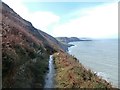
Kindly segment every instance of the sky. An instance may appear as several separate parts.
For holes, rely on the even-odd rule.
[[[9,5],[12,9],[20,15],[20,16],[29,21],[33,24],[33,26],[55,37],[59,37],[63,36],[70,37],[79,37],[98,38],[117,38],[118,36],[118,2],[115,0],[109,0],[109,3],[107,0],[103,2],[102,0],[98,0],[98,2],[96,2],[93,0],[92,0],[88,2],[87,0],[81,1],[79,2],[75,0],[74,2],[70,1],[65,1],[65,0],[61,2],[49,1],[50,2],[46,1],[44,2],[37,0],[1,0],[4,2]]]

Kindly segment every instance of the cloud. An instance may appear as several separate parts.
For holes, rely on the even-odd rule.
[[[54,23],[57,23],[60,19],[60,17],[51,12],[42,12],[38,11],[38,12],[33,13],[29,16],[31,16],[29,20],[33,23],[34,26],[38,28],[43,30],[47,29],[48,26]],[[34,17],[34,18],[33,19],[33,17]]]
[[[39,29],[43,30],[47,32],[48,28],[47,27],[52,24],[59,21],[60,17],[51,12],[44,11],[40,11],[32,12],[27,9],[29,8],[25,6],[25,1],[28,2],[32,1],[34,0],[27,1],[29,0],[3,0],[3,2],[5,2],[7,4],[16,12],[23,18],[31,22],[33,25],[34,26]]]
[[[26,7],[24,2],[26,1],[30,2],[27,0],[2,0],[6,3],[12,8],[21,16],[25,19],[32,22],[33,26],[46,32],[54,36],[73,36],[82,37],[86,37],[101,38],[99,37],[105,38],[103,37],[117,36],[118,32],[118,3],[111,3],[105,4],[90,8],[85,8],[81,10],[81,9],[71,13],[73,13],[72,16],[73,17],[68,20],[69,21],[63,20],[64,22],[60,22],[62,21],[62,18],[59,16],[51,12],[42,11],[33,12],[29,11],[27,7]],[[69,14],[66,16],[66,14],[64,18],[65,20],[65,17],[71,17]],[[50,30],[49,26],[53,27]]]
[[[84,16],[73,19],[72,18],[69,22],[65,23],[62,24],[55,27],[54,28],[52,34],[52,35],[57,36],[73,36],[84,37],[101,38],[101,37],[103,38],[108,37],[113,35],[117,35],[118,31],[118,10],[117,3],[109,3],[111,4],[107,4],[91,8],[84,9],[79,13],[77,14],[80,14],[80,17],[82,13]]]
[[[28,10],[25,6],[23,2],[23,0],[1,0],[4,2],[8,5],[16,12],[21,16],[26,19],[27,18],[28,20],[27,16],[29,15],[29,11]]]

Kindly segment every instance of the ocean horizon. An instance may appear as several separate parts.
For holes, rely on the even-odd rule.
[[[83,64],[85,67],[90,69],[94,72],[98,74],[97,75],[101,77],[111,83],[113,86],[118,87],[118,39],[94,39],[96,40],[88,41],[81,41],[75,42],[71,42],[69,43],[75,45],[71,47],[68,50],[68,52],[72,55],[74,55],[78,60],[79,58],[79,62]]]

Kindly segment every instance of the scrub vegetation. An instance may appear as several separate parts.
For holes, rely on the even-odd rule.
[[[81,63],[80,64],[76,58],[66,53],[62,52],[57,52],[59,53],[55,53],[54,56],[54,61],[56,72],[55,80],[56,82],[56,86],[54,87],[59,88],[104,88],[104,89],[108,88],[112,88],[112,85],[105,80],[103,80],[103,79],[99,77],[89,69],[87,70]]]

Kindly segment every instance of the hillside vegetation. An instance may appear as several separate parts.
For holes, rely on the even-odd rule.
[[[23,19],[8,6],[4,3],[2,3],[2,9],[0,9],[0,14],[2,14],[2,87],[5,88],[30,88],[43,87],[44,83],[44,77],[48,68],[49,55],[57,51],[62,50],[64,51],[63,47],[64,47],[63,45],[54,38],[51,36],[33,27],[31,23]]]
[[[2,65],[2,88],[43,88],[44,84],[44,80],[47,70],[48,72],[48,67],[49,57],[52,53],[53,54],[56,73],[55,79],[56,83],[56,88],[112,88],[111,84],[100,78],[90,70],[86,70],[83,66],[83,65],[78,62],[76,58],[71,56],[64,52],[67,50],[68,46],[67,44],[62,43],[58,41],[53,37],[44,32],[33,27],[31,23],[25,20],[12,10],[9,6],[2,2],[2,8],[0,8],[0,14],[2,14]]]
[[[103,79],[99,77],[90,70],[88,70],[81,64],[80,64],[76,58],[72,56],[67,54],[68,53],[61,52],[57,52],[59,53],[55,53],[54,56],[54,61],[56,72],[55,80],[56,82],[56,86],[54,87],[59,88],[101,88],[105,89],[108,88],[112,88],[112,85],[105,80],[103,80]]]

